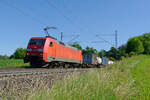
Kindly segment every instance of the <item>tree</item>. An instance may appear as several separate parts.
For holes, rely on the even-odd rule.
[[[146,41],[145,40],[143,44],[144,46],[144,53],[149,54],[150,54],[150,40]]]
[[[142,42],[136,37],[132,37],[134,38],[129,39],[127,43],[127,47],[126,51],[127,53],[134,52],[137,54],[143,53],[144,52],[144,48]]]
[[[115,58],[111,57],[110,56],[109,60],[115,61]]]
[[[93,54],[97,55],[97,50],[92,47],[88,47],[87,45],[86,49],[83,49],[82,52],[84,54]]]
[[[102,51],[101,49],[98,53],[98,56],[103,57],[106,55],[106,51],[102,49]]]
[[[131,51],[129,54],[129,58],[130,57],[135,55],[135,52]]]
[[[80,46],[78,43],[73,43],[75,44],[70,45],[80,50],[82,50],[81,44]]]
[[[125,58],[126,57],[122,56],[121,55],[120,60],[124,60]]]
[[[108,52],[107,55],[108,57],[112,57],[116,59],[117,59],[117,54],[118,52],[116,48],[112,47],[111,48]]]
[[[127,57],[128,54],[126,52],[127,45],[121,45],[118,49],[118,56],[120,60],[122,56],[125,57]]]
[[[144,52],[145,54],[149,54],[150,52],[150,33],[146,33],[140,36],[137,37],[142,41],[144,48]]]
[[[17,59],[23,59],[25,57],[26,53],[26,49],[22,48],[17,48],[13,55],[14,58]]]
[[[8,59],[10,58],[6,55],[0,55],[0,59]]]

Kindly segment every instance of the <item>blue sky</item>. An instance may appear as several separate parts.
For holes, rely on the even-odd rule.
[[[143,33],[150,32],[150,17],[149,19],[150,13],[150,0],[0,0],[0,54],[4,55],[5,54],[10,55],[14,52],[16,48],[23,47],[21,48],[26,48],[28,41],[30,37],[34,37],[45,36],[43,28],[47,26],[53,26],[57,27],[57,30],[49,30],[50,35],[57,37],[60,41],[60,32],[64,33],[63,41],[68,42],[77,35],[79,36],[75,41],[81,44],[84,49],[87,46],[93,47],[98,50],[103,49],[110,50],[111,45],[103,42],[101,43],[91,43],[97,41],[103,41],[96,37],[97,33],[101,37],[110,42],[114,43],[114,37],[113,35],[116,29],[118,32],[118,44],[119,46],[126,43],[128,39],[134,36],[140,35]]]

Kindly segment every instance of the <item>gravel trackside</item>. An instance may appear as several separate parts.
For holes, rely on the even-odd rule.
[[[8,68],[2,68],[4,69],[0,69],[0,100],[6,100],[10,99],[12,100],[16,100],[16,98],[25,97],[29,94],[33,93],[33,92],[41,89],[46,86],[46,87],[50,88],[56,81],[59,81],[65,78],[70,76],[74,73],[78,74],[79,75],[88,71],[90,69],[55,69],[37,68],[33,68],[29,69],[23,68],[14,68],[16,69]]]

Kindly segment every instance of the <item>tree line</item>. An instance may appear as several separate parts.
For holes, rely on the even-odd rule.
[[[4,55],[0,55],[0,60],[2,59],[6,60],[4,59],[23,59],[26,55],[26,49],[24,48],[17,48],[14,53],[10,56]]]
[[[129,39],[128,40],[126,44],[124,44],[117,48],[111,47],[110,50],[106,51],[107,50],[102,49],[99,51],[98,52],[95,48],[87,46],[84,50],[81,45],[77,43],[72,44],[72,46],[80,50],[81,50],[83,55],[90,54],[88,53],[92,54],[102,57],[108,57],[109,59],[114,61],[115,60],[119,60],[123,59],[127,57],[130,57],[134,55],[145,54],[150,54],[150,33],[145,33],[145,34],[138,36],[133,37]],[[17,48],[13,54],[9,57],[6,55],[0,55],[0,59],[9,59],[7,58],[13,59],[11,58],[16,59],[23,59],[25,57],[26,53],[26,49],[24,48]]]
[[[78,44],[77,43],[72,45],[73,46],[81,50],[82,50],[83,55],[84,54],[88,54],[89,53],[94,54],[101,57],[108,57],[109,59],[114,61],[115,60],[119,60],[123,59],[127,57],[130,57],[135,55],[144,54],[150,54],[150,33],[145,33],[145,34],[138,36],[133,37],[129,39],[128,39],[127,43],[122,45],[117,48],[113,47],[109,48],[111,49],[107,51],[103,49],[102,49],[99,51],[98,51],[92,47],[88,47],[88,45],[85,49],[81,49],[83,48]]]

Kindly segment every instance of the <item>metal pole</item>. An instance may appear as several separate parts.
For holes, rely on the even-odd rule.
[[[118,57],[117,54],[118,56],[117,51],[118,42],[117,33],[118,33],[116,29],[115,34],[115,42],[116,54],[116,59],[118,59]]]
[[[115,48],[117,49],[118,44],[117,33],[118,33],[116,29],[115,34]]]
[[[63,32],[61,32],[61,42],[63,39]]]

